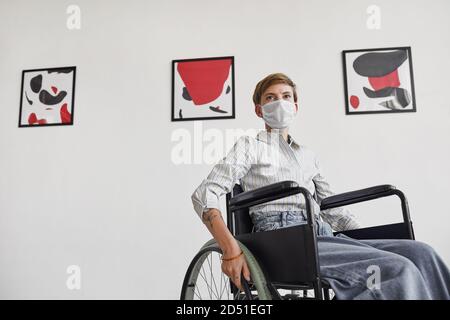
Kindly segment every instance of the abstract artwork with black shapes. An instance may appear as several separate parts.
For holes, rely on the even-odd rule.
[[[22,85],[19,118],[19,127],[43,126],[58,125],[69,125],[73,124],[74,97],[76,72],[76,67],[64,67],[60,68],[55,68],[24,70],[22,73]]]
[[[346,105],[346,114],[371,113],[410,112],[416,111],[411,53],[411,47],[399,47],[397,48],[365,49],[357,50],[349,50],[343,51],[344,76],[345,85]]]
[[[172,60],[172,121],[219,119],[235,118],[234,105],[234,57],[218,57],[216,58],[207,58],[176,60]]]

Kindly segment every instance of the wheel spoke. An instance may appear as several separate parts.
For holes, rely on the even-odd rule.
[[[221,287],[220,297],[221,296],[222,297],[225,292],[226,295],[227,300],[230,300],[229,287],[230,285],[229,281],[230,281],[228,277],[222,272],[221,275],[221,283],[223,283],[223,287]]]
[[[209,285],[207,279],[206,281],[206,277],[207,277],[203,268],[203,264],[202,266],[202,273],[204,274],[199,273],[199,274],[203,279],[206,285],[207,285],[209,296],[210,294],[210,299],[213,299],[213,288]],[[216,294],[216,299],[218,299],[218,297]]]
[[[210,267],[211,273],[212,282],[213,282],[217,295],[218,299],[220,299],[219,296],[219,292],[218,292],[216,283],[215,279],[215,275],[213,275],[212,261],[212,254],[208,256],[211,257],[210,261],[209,259],[208,262]]]
[[[228,279],[224,279],[226,280],[226,284],[225,289],[226,287],[227,297],[229,301],[230,299],[230,293],[231,281],[228,277]]]
[[[198,300],[203,300],[199,294],[200,293],[197,293],[195,289],[197,288],[195,285],[194,290],[194,295],[195,295],[200,299]]]
[[[206,280],[204,274],[205,272],[204,271],[203,264],[201,267],[201,271],[200,269],[199,274],[205,283],[207,284],[207,281]],[[209,286],[207,285],[208,293],[211,299],[211,294],[209,290]]]
[[[223,282],[223,271],[220,278],[220,289],[219,287],[220,291],[220,299],[222,298],[223,290],[222,284]],[[220,262],[220,257],[218,257],[219,259]]]

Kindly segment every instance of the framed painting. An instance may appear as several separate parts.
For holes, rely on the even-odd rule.
[[[50,68],[27,70],[22,71],[22,79],[19,118],[19,127],[51,126],[58,125],[73,125],[73,120],[75,89],[76,67],[72,66],[70,67]]]
[[[208,120],[211,119],[235,119],[234,61],[234,57],[230,56],[226,57],[202,58],[196,59],[172,60],[172,108],[171,117],[172,121]]]
[[[411,51],[411,47],[394,47],[392,48],[362,49],[358,50],[347,50],[343,51],[343,64],[346,106],[346,115],[369,113],[416,112],[416,107],[414,85]]]

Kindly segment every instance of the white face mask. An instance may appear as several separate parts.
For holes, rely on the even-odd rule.
[[[262,106],[262,110],[263,118],[267,125],[275,129],[280,129],[287,128],[291,123],[295,117],[297,112],[296,110],[296,106],[294,103],[281,99],[279,99],[268,103]]]

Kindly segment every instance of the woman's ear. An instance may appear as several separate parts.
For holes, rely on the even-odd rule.
[[[298,106],[298,103],[297,102],[295,103],[296,109],[297,113],[299,108]]]
[[[262,109],[260,104],[256,104],[255,107],[255,113],[256,113],[258,117],[262,118],[263,117],[262,113]]]

